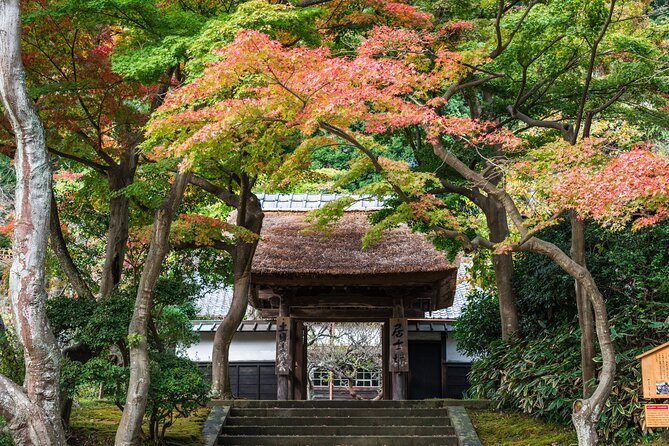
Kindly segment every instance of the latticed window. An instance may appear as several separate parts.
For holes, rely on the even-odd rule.
[[[329,384],[329,371],[325,370],[314,370],[312,373],[312,381],[314,386],[328,386]]]
[[[377,387],[380,385],[379,374],[378,372],[372,372],[364,370],[357,370],[355,386],[358,387]],[[321,369],[312,371],[312,382],[315,387],[325,387],[329,386],[330,380],[330,371]],[[332,383],[334,387],[348,387],[348,379],[339,377],[334,375],[332,379]]]
[[[314,370],[312,373],[312,382],[315,387],[322,386],[326,387],[329,386],[330,380],[330,371],[326,370]],[[334,387],[348,387],[348,380],[338,377],[335,375],[332,379],[332,383]]]
[[[358,370],[356,378],[356,387],[379,387],[379,372],[372,372],[364,370]]]

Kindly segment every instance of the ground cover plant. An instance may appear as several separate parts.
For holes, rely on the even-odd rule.
[[[468,410],[468,414],[481,441],[484,446],[568,446],[576,444],[576,436],[566,425],[542,421],[524,414],[508,410],[504,411],[488,410]]]
[[[113,402],[101,400],[84,400],[77,407],[73,408],[72,419],[70,434],[72,438],[71,443],[83,446],[105,446],[112,443],[120,418],[120,412]],[[201,408],[194,412],[190,417],[177,419],[164,438],[154,443],[146,443],[164,446],[201,446],[203,441],[202,434],[202,428],[208,414],[209,409]],[[149,431],[149,423],[143,423],[145,432]]]

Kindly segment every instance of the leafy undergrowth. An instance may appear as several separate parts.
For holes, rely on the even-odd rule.
[[[484,446],[567,446],[577,444],[575,434],[570,427],[542,421],[527,415],[510,411],[474,410],[469,409],[468,413],[479,437]]]
[[[72,412],[70,437],[67,443],[79,446],[106,446],[113,443],[116,430],[120,420],[121,412],[114,404],[104,401],[88,401],[82,403],[80,407],[75,407]],[[201,434],[203,424],[210,409],[203,408],[198,410],[189,417],[176,419],[173,426],[168,429],[165,440],[165,446],[201,446],[203,439]],[[147,432],[148,426],[145,422],[144,431]]]
[[[572,427],[544,421],[519,412],[515,412],[508,410],[485,410],[469,409],[468,414],[483,445],[489,446],[577,446],[576,436]],[[665,446],[669,444],[669,435],[649,443],[638,443],[634,446]]]

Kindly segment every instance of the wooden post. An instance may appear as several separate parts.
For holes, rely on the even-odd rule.
[[[392,400],[403,400],[407,399],[408,393],[408,375],[409,369],[408,336],[408,327],[407,320],[404,316],[404,308],[402,299],[395,299],[393,307],[393,316],[390,320],[389,328],[390,358],[389,368],[392,375]]]
[[[447,367],[448,360],[447,353],[447,332],[442,332],[441,335],[441,384],[441,397],[445,398],[448,392],[447,388],[448,384]]]
[[[390,357],[389,354],[390,337],[389,332],[389,320],[386,320],[382,325],[382,378],[383,400],[392,400],[392,388],[391,383],[392,379],[389,370]]]
[[[291,380],[292,382],[291,372],[294,365],[294,350],[293,339],[294,333],[292,320],[289,316],[288,306],[282,301],[280,308],[280,315],[277,319],[276,346],[276,364],[277,386],[277,400],[287,400],[293,398]]]
[[[294,321],[294,364],[293,373],[294,377],[293,381],[293,399],[298,400],[306,400],[306,384],[307,380],[306,373],[306,350],[305,327],[303,321]]]

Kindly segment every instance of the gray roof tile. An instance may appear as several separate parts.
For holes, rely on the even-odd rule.
[[[274,210],[310,210],[320,208],[327,203],[331,202],[344,197],[351,196],[357,201],[347,209],[352,210],[370,210],[381,209],[384,203],[376,197],[359,195],[322,193],[302,193],[278,194],[258,193],[257,196],[261,203],[263,210],[269,211]]]

